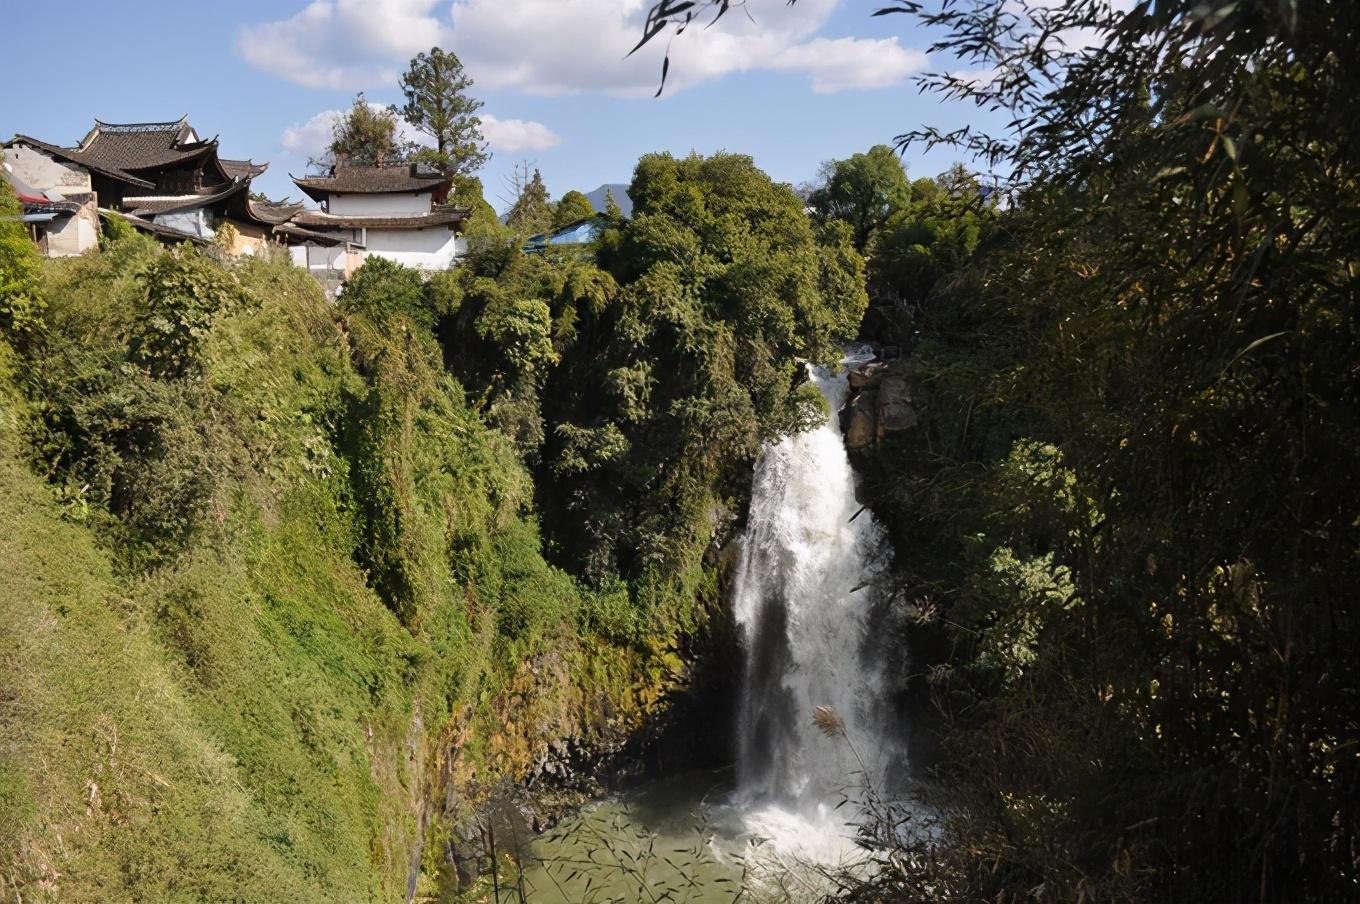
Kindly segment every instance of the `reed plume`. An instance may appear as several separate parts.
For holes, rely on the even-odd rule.
[[[843,719],[833,708],[817,704],[814,708],[813,720],[818,729],[827,737],[839,737],[848,739],[846,725]]]
[[[871,812],[881,811],[884,807],[884,801],[864,760],[849,734],[845,720],[833,707],[817,704],[813,709],[813,722],[821,733],[828,738],[839,738],[844,740],[859,766],[861,782],[866,795],[865,808]]]

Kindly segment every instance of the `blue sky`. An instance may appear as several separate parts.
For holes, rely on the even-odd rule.
[[[458,52],[477,84],[472,92],[484,100],[494,157],[482,174],[488,199],[500,208],[506,174],[524,159],[539,167],[554,198],[572,188],[588,191],[605,182],[628,182],[637,157],[651,151],[745,152],[777,180],[794,183],[812,180],[821,161],[862,151],[922,122],[947,127],[986,120],[977,110],[919,94],[913,76],[921,71],[960,70],[958,62],[923,56],[930,39],[903,16],[870,17],[876,0],[802,0],[790,9],[780,0],[749,0],[750,19],[735,11],[712,31],[690,31],[674,45],[667,95],[654,101],[661,46],[624,61],[646,0],[239,0],[230,4],[189,0],[77,0],[63,4],[22,3],[6,11],[10,71],[0,102],[0,136],[23,133],[60,144],[76,143],[97,117],[114,122],[172,119],[186,113],[200,133],[220,135],[223,155],[272,163],[257,185],[274,197],[297,193],[287,174],[303,172],[307,153],[325,136],[325,112],[345,108],[358,89],[378,103],[399,100],[396,76],[413,53],[437,43]],[[934,175],[960,156],[950,149],[912,150],[905,157],[912,176]]]

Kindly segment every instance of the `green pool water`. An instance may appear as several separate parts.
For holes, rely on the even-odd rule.
[[[694,773],[664,779],[639,790],[602,800],[532,843],[522,879],[508,880],[501,892],[500,902],[525,901],[537,904],[632,904],[663,901],[672,904],[723,904],[736,901],[758,904],[798,904],[820,900],[828,888],[822,871],[855,861],[857,855],[851,839],[852,830],[833,816],[817,822],[772,808],[750,810],[733,801],[730,773]]]

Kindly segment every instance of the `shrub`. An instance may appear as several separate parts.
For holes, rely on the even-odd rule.
[[[405,316],[422,329],[429,330],[435,326],[435,314],[427,304],[423,283],[419,271],[378,256],[370,256],[364,263],[345,283],[338,302],[341,310],[347,314],[363,314],[378,323],[387,323],[397,316]]]
[[[202,348],[216,317],[245,299],[235,278],[231,273],[197,252],[177,249],[157,256],[141,276],[146,288],[145,304],[134,327],[129,351],[131,360],[146,367],[153,376],[160,378],[183,378],[197,376],[203,369]]]
[[[16,219],[21,209],[14,192],[7,181],[0,179],[0,334],[17,343],[26,342],[40,328],[45,303],[41,287],[41,260],[22,223]]]
[[[239,231],[232,223],[228,222],[218,226],[214,235],[213,244],[219,251],[226,253],[234,253],[236,243],[241,235]]]

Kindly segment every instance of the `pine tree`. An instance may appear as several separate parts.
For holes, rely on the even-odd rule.
[[[412,127],[434,140],[436,148],[419,151],[416,156],[429,160],[449,176],[465,176],[481,168],[490,158],[480,127],[482,123],[476,113],[484,104],[466,93],[473,83],[456,55],[436,47],[413,58],[407,71],[399,80],[406,102],[400,109],[393,107]]]
[[[551,228],[553,221],[553,209],[549,201],[549,195],[539,170],[535,169],[530,179],[522,186],[506,220],[507,224],[521,234],[532,235],[544,232]]]

